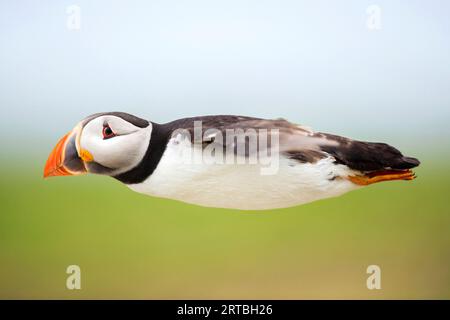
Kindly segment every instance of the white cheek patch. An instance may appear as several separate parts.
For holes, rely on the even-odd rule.
[[[86,149],[93,157],[93,161],[103,166],[114,170],[114,174],[118,174],[129,170],[136,166],[143,158],[149,146],[150,139],[152,128],[151,124],[145,128],[139,128],[120,118],[113,116],[106,116],[94,119],[87,124],[82,131],[80,142],[80,149]],[[102,131],[105,121],[117,136],[104,140]]]
[[[130,134],[121,135],[105,140],[95,141],[95,146],[92,152],[91,151],[95,161],[109,168],[116,169],[123,171],[139,163],[145,154],[149,144],[149,135],[147,135],[148,130],[142,129],[141,130]]]

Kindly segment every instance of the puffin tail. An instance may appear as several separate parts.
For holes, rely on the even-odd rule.
[[[406,157],[402,156],[404,157],[399,158],[395,164],[393,165],[393,169],[410,169],[416,167],[420,165],[420,161],[416,158],[410,157]]]
[[[336,142],[334,145],[324,145],[320,148],[335,158],[335,163],[345,165],[350,169],[358,174],[346,177],[352,182],[359,185],[368,185],[376,182],[398,180],[412,180],[416,177],[411,169],[420,165],[420,161],[416,158],[404,156],[399,150],[385,143],[367,142],[353,140],[346,138],[328,134],[320,133],[321,136],[325,136],[329,140]]]

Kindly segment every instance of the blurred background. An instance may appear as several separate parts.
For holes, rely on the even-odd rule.
[[[448,206],[449,181],[450,113],[450,26],[448,1],[256,1],[161,1],[0,1],[0,176],[0,298],[204,298],[304,299],[315,298],[450,298],[450,214]],[[86,115],[103,111],[124,111],[160,123],[187,116],[211,114],[236,114],[272,118],[282,117],[324,131],[364,140],[387,142],[422,161],[415,182],[395,182],[376,185],[335,198],[288,209],[258,212],[204,208],[173,201],[148,197],[134,193],[110,177],[94,176],[42,179],[44,162],[58,139]],[[66,267],[73,264],[80,265],[82,290],[66,290]],[[382,268],[381,290],[366,289],[366,267],[375,264]]]

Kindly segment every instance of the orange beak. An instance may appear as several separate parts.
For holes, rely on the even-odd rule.
[[[55,176],[63,176],[80,174],[87,172],[82,161],[78,156],[75,146],[75,134],[71,131],[61,138],[52,151],[49,156],[44,169],[44,178]]]

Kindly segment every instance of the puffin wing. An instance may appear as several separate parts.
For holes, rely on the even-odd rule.
[[[336,162],[347,166],[352,169],[364,172],[368,172],[382,170],[404,170],[416,167],[421,163],[418,159],[404,156],[399,150],[385,143],[359,141],[335,135],[323,133],[317,133],[316,136],[320,136],[328,140],[337,142],[337,145],[327,145],[321,146],[321,149],[334,157]]]
[[[327,139],[327,137],[315,134],[310,128],[300,125],[294,124],[284,119],[265,119],[249,117],[229,115],[220,115],[218,116],[208,116],[188,118],[177,120],[166,125],[170,126],[172,132],[187,131],[194,147],[205,147],[212,144],[220,145],[227,152],[232,151],[235,155],[248,157],[254,155],[255,152],[262,154],[268,154],[274,152],[284,155],[300,162],[314,162],[318,160],[330,156],[320,147],[324,146],[337,146],[338,142]],[[230,135],[236,136],[242,139],[248,139],[244,142],[247,146],[251,138],[256,138],[257,144],[256,148],[245,147],[245,155],[237,147],[237,142],[234,138],[230,139]]]
[[[307,127],[295,124],[283,119],[270,120],[258,118],[228,115],[220,115],[218,116],[209,116],[180,119],[168,124],[173,130],[178,129],[187,130],[191,137],[191,142],[196,146],[204,147],[213,143],[223,146],[227,151],[231,150],[242,156],[235,144],[235,140],[227,140],[226,136],[231,132],[247,135],[250,131],[255,132],[259,140],[264,135],[267,143],[264,147],[259,142],[256,149],[245,149],[245,158],[256,152],[278,152],[287,157],[302,163],[314,163],[321,159],[331,157],[336,164],[344,165],[351,169],[350,172],[357,172],[356,177],[366,179],[362,181],[349,178],[353,182],[364,185],[385,180],[412,180],[415,176],[410,169],[419,165],[420,161],[415,158],[403,156],[399,150],[385,143],[363,142],[335,135],[313,131]],[[277,135],[278,144],[275,151],[272,136]],[[201,125],[201,130],[195,130],[196,122]],[[195,138],[200,139],[201,144],[195,144]]]
[[[358,185],[364,186],[383,181],[402,180],[412,180],[416,177],[414,173],[411,169],[418,166],[420,162],[417,158],[403,156],[399,150],[385,143],[358,141],[334,135],[323,133],[318,133],[315,135],[337,142],[337,145],[331,145],[321,146],[321,150],[325,151],[334,158],[336,163],[344,165],[358,173],[348,176],[347,179]]]

